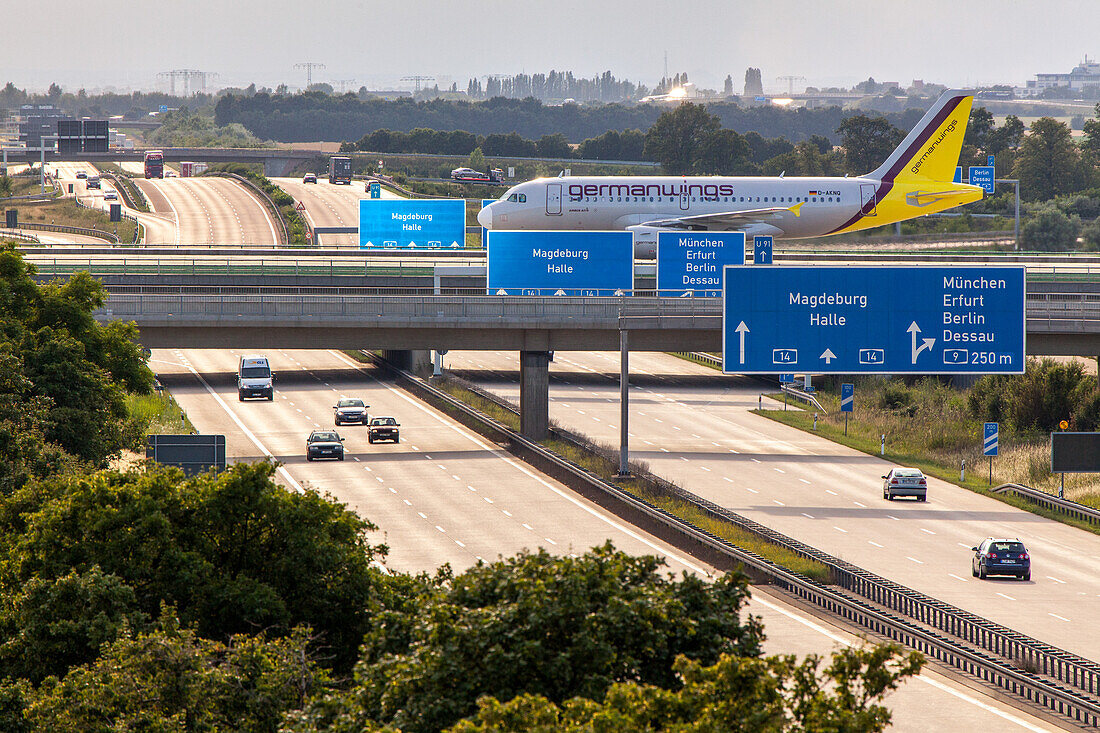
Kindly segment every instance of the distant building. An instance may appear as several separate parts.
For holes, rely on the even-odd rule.
[[[70,119],[68,115],[63,114],[60,110],[51,105],[22,105],[19,110],[16,117],[19,133],[19,141],[21,145],[30,148],[37,148],[42,146],[42,137],[55,135],[57,121]]]
[[[1039,96],[1045,89],[1058,88],[1067,88],[1077,90],[1082,90],[1086,87],[1095,87],[1100,88],[1100,63],[1085,56],[1084,60],[1068,73],[1040,73],[1036,75],[1036,79],[1027,81],[1025,91],[1028,96]]]

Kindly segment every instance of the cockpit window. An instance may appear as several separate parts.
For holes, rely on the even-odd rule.
[[[525,194],[521,193],[519,194],[518,195],[518,199],[520,203],[526,203],[527,198]]]
[[[512,202],[516,202],[517,200],[517,194],[512,193],[509,197],[508,195],[507,201]]]

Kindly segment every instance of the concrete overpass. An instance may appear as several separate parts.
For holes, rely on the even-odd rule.
[[[325,155],[315,150],[264,148],[233,149],[229,148],[170,148],[161,148],[166,162],[193,161],[212,163],[237,162],[246,163],[261,163],[267,176],[286,176],[299,164]],[[120,161],[131,162],[140,162],[144,160],[144,150],[114,150],[104,153],[93,153],[75,152],[71,153],[45,152],[44,157],[46,163],[57,162],[95,162],[111,163]],[[6,163],[39,163],[44,154],[37,150],[26,152],[5,147],[4,156]]]
[[[631,351],[720,351],[722,347],[721,300],[700,298],[617,297],[518,297],[474,295],[321,295],[219,294],[215,295],[114,293],[97,318],[133,320],[139,325],[143,345],[149,348],[320,349],[382,349],[410,369],[427,367],[430,350],[508,350],[521,352],[521,400],[523,431],[537,438],[545,434],[548,422],[548,365],[553,351],[607,351],[619,349],[621,332],[627,332]],[[1094,358],[1100,354],[1100,296],[1091,293],[1033,292],[1028,294],[1027,349],[1030,355],[1073,355]]]

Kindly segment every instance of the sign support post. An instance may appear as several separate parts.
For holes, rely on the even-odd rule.
[[[620,422],[620,463],[618,476],[623,477],[629,476],[628,458],[629,448],[629,432],[628,428],[629,416],[629,367],[628,332],[620,317],[620,407],[621,411]]]

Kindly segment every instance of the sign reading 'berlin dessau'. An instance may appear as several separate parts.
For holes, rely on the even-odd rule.
[[[463,199],[442,199],[420,200],[396,199],[360,199],[359,238],[360,248],[429,248],[433,249],[444,248],[459,249],[464,248],[466,207]]]
[[[658,232],[656,279],[658,294],[666,296],[678,296],[690,293],[696,296],[711,297],[720,297],[722,272],[725,265],[743,265],[745,261],[745,234],[741,232]]]
[[[1017,267],[777,267],[726,267],[723,307],[724,371],[731,373],[773,373],[799,371],[827,374],[883,373],[888,374],[1023,373],[1025,366],[1025,268]]]
[[[486,259],[488,293],[502,295],[564,295],[609,296],[633,289],[633,233],[626,231],[549,231],[489,230]]]

